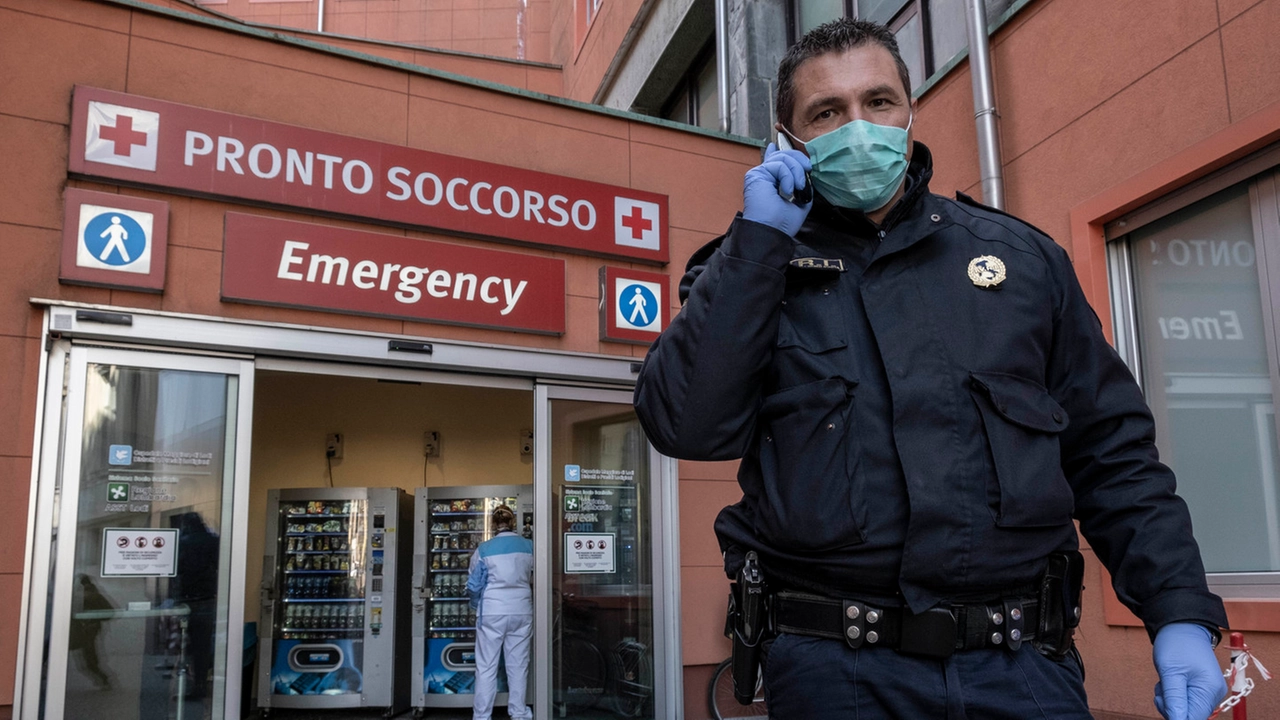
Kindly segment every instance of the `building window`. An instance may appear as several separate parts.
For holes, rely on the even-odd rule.
[[[719,110],[718,106],[716,61],[713,44],[701,52],[686,74],[678,81],[670,98],[664,106],[662,117],[671,120],[713,130],[719,129]]]
[[[897,38],[901,55],[909,70],[913,91],[967,47],[967,33],[965,0],[792,0],[793,42],[816,26],[841,16],[855,16],[888,26]],[[987,0],[988,22],[998,18],[1014,4],[1015,0]]]
[[[1280,188],[1274,168],[1258,174],[1258,167],[1280,159],[1280,152],[1268,156],[1107,225],[1117,346],[1139,379],[1156,420],[1157,442],[1163,459],[1177,473],[1179,494],[1187,501],[1206,567],[1213,583],[1230,585],[1234,596],[1257,595],[1239,587],[1249,586],[1267,596],[1280,593],[1280,456],[1274,403],[1280,383],[1276,344],[1280,316],[1272,312],[1280,286]]]

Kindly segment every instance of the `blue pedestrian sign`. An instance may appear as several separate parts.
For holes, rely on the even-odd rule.
[[[148,244],[147,233],[135,219],[126,213],[107,211],[99,214],[90,219],[85,228],[82,238],[83,247],[93,258],[106,265],[117,268],[130,265],[143,258]]]
[[[655,284],[620,278],[616,302],[616,322],[619,329],[659,332],[661,328],[661,318],[662,308],[654,288]]]
[[[79,232],[77,239],[76,262],[77,267],[128,273],[150,274],[153,251],[153,234],[155,215],[149,212],[83,203],[80,207]]]

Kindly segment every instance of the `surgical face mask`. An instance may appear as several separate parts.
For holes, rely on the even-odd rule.
[[[884,207],[891,199],[905,177],[908,167],[906,156],[909,130],[914,119],[912,114],[907,129],[877,124],[862,120],[855,120],[804,143],[795,138],[789,131],[784,131],[804,147],[812,163],[811,178],[815,187],[834,205],[864,212],[871,212]]]

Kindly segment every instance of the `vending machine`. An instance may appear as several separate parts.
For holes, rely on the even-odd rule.
[[[516,532],[532,538],[532,485],[492,485],[418,489],[415,494],[415,533],[413,575],[412,703],[419,718],[427,708],[472,706],[475,675],[475,612],[470,606],[466,588],[470,559],[480,543],[496,534],[489,522],[491,510],[506,503],[516,514]],[[499,672],[497,708],[507,703],[505,672]]]
[[[270,490],[268,497],[266,546],[260,591],[258,701],[263,717],[273,708],[308,709],[385,707],[390,715],[406,710],[409,702],[409,666],[404,662],[409,649],[409,593],[405,592],[412,542],[411,497],[398,488],[324,488],[314,489]]]

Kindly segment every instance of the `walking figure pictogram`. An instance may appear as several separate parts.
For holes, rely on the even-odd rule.
[[[110,238],[98,258],[105,263],[113,250],[118,250],[124,263],[130,263],[131,259],[124,244],[129,235],[128,231],[123,227],[119,216],[111,216],[111,224],[98,237]]]
[[[636,287],[633,296],[629,302],[633,309],[629,318],[628,322],[639,327],[648,326],[651,322],[645,309],[647,303],[642,294],[642,288]],[[635,322],[638,314],[642,322]]]

